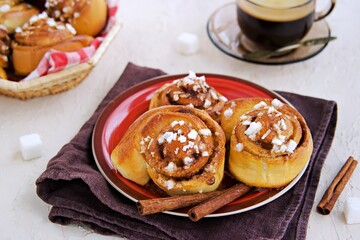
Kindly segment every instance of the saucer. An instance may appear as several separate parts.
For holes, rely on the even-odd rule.
[[[213,13],[210,18],[207,25],[207,32],[213,44],[223,52],[235,58],[249,62],[261,64],[274,65],[293,63],[308,59],[320,53],[327,45],[327,43],[306,47],[302,47],[288,54],[272,58],[251,60],[244,58],[244,55],[249,52],[243,45],[241,41],[243,33],[238,25],[236,17],[236,3],[229,3],[222,6]],[[325,20],[321,20],[313,23],[313,25],[308,34],[304,37],[302,41],[309,39],[325,37],[330,37],[330,30],[329,26]]]

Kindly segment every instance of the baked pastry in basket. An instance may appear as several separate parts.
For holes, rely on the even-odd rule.
[[[225,136],[219,124],[215,121],[205,112],[191,107],[183,106],[164,106],[147,111],[142,115],[132,124],[111,154],[111,159],[113,164],[116,168],[124,177],[141,185],[145,185],[151,178],[157,186],[170,195],[188,194],[192,193],[213,191],[218,187],[223,177],[224,172],[225,150]]]
[[[98,35],[105,26],[107,19],[107,5],[105,0],[75,0],[77,1],[69,0],[47,0],[45,4],[46,9],[49,16],[55,19],[63,22],[70,23],[76,30],[78,34],[84,34],[92,36]]]
[[[0,66],[1,68],[5,68],[8,67],[8,64],[10,52],[10,48],[11,40],[8,34],[7,33],[6,29],[0,27]],[[7,75],[2,74],[1,76],[3,77]]]
[[[311,156],[313,148],[313,143],[310,131],[304,119],[300,113],[292,107],[276,99],[249,98],[247,99],[238,99],[227,102],[222,113],[221,125],[228,139],[230,138],[230,145],[229,160],[228,164],[230,173],[238,180],[248,185],[257,187],[276,188],[281,187],[291,182],[301,171],[307,164]]]
[[[205,76],[197,77],[192,71],[188,76],[176,80],[171,83],[164,84],[161,88],[156,91],[151,100],[150,105],[150,109],[161,106],[168,105],[182,105],[191,106],[201,110],[205,110],[212,118],[218,121],[220,118],[220,114],[224,104],[227,100],[226,98],[212,87],[207,84],[206,81]]]
[[[2,25],[6,28],[8,33],[10,34],[14,33],[14,32],[16,28],[21,26],[25,23],[33,16],[39,14],[39,10],[31,5],[26,3],[19,3],[19,1],[0,1],[0,25]]]
[[[14,41],[12,41],[13,57],[13,63],[16,75],[27,75],[35,69],[43,56],[49,49],[53,49],[61,51],[69,52],[78,50],[86,46],[90,45],[93,40],[92,36],[84,35],[76,35],[76,31],[70,24],[66,23],[58,22],[51,18],[49,18],[45,12],[42,13],[31,18],[28,23],[24,24],[21,28],[17,28],[14,37]]]

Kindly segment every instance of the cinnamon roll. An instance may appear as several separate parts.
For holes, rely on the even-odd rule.
[[[227,136],[230,136],[230,143],[229,160],[228,164],[230,173],[238,180],[248,185],[257,187],[276,188],[284,186],[293,180],[300,172],[305,167],[311,156],[313,148],[313,143],[310,131],[304,119],[300,113],[289,105],[282,102],[277,99],[272,99],[251,98],[249,99],[238,99],[229,101],[224,108],[222,114],[221,125]]]
[[[5,29],[0,27],[0,68],[4,68],[8,67],[8,64],[10,52],[10,48],[11,40]],[[1,75],[4,76],[4,74]]]
[[[63,22],[70,23],[76,30],[80,34],[84,34],[92,36],[98,35],[105,26],[107,19],[107,6],[105,0],[47,0],[45,4],[47,11],[48,15],[55,19]]]
[[[111,154],[111,159],[113,164],[116,168],[124,177],[141,185],[145,185],[150,179],[160,188],[170,195],[189,194],[199,192],[206,192],[215,190],[219,185],[223,177],[225,156],[225,136],[219,124],[215,121],[205,112],[191,107],[183,106],[163,106],[148,111],[141,116],[132,124]]]
[[[31,5],[26,3],[19,3],[18,5],[18,1],[2,1],[4,2],[8,2],[3,4],[0,3],[0,24],[6,27],[8,33],[10,34],[14,33],[14,32],[16,28],[21,26],[25,23],[33,16],[39,14],[39,10]]]
[[[13,63],[16,75],[26,75],[35,69],[43,56],[48,50],[53,49],[61,51],[69,52],[78,50],[86,46],[90,45],[93,40],[92,36],[82,35],[76,35],[76,31],[70,24],[66,23],[58,22],[51,18],[49,18],[45,12],[32,17],[29,22],[16,29],[14,36],[14,40],[11,45],[13,50]]]
[[[224,104],[228,100],[223,95],[216,91],[213,87],[209,86],[206,82],[205,76],[197,77],[192,71],[188,76],[176,80],[171,83],[166,84],[156,91],[151,100],[150,105],[150,109],[161,106],[168,105],[182,105],[191,106],[201,110],[205,110],[211,117],[217,121],[219,121],[220,117],[220,113],[222,109]]]

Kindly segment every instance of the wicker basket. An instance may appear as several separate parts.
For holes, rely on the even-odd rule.
[[[0,94],[24,100],[63,92],[76,86],[83,81],[97,63],[110,44],[122,25],[120,22],[116,22],[102,42],[91,59],[85,62],[49,75],[23,82],[17,82],[0,79]]]

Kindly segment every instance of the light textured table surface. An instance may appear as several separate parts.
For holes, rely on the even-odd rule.
[[[54,240],[67,239],[113,239],[114,237],[101,236],[76,226],[63,226],[51,223],[47,218],[50,207],[37,197],[35,190],[35,181],[44,170],[49,160],[74,136],[85,121],[90,117],[97,106],[116,81],[129,61],[139,65],[162,69],[170,74],[185,73],[189,70],[230,75],[246,79],[270,89],[287,91],[336,101],[338,105],[338,125],[333,145],[325,162],[315,199],[315,206],[329,184],[349,155],[360,158],[360,62],[360,26],[360,1],[339,0],[333,13],[327,18],[332,34],[339,38],[330,44],[318,55],[306,61],[289,65],[269,66],[252,64],[237,60],[222,53],[210,41],[206,32],[206,23],[211,13],[228,1],[214,0],[121,0],[118,18],[124,23],[122,28],[103,57],[84,82],[74,89],[61,94],[24,101],[0,96],[0,187],[1,191],[0,204],[0,239],[50,239]],[[344,190],[330,215],[322,216],[312,209],[308,226],[308,239],[360,239],[360,225],[347,225],[343,213],[345,201],[350,196],[360,197],[360,169],[356,169],[349,183]],[[43,157],[25,162],[20,154],[19,137],[34,132],[39,133],[44,143]],[[174,45],[177,36],[184,32],[190,32],[199,36],[201,45],[198,53],[190,56],[184,56],[176,52]]]

